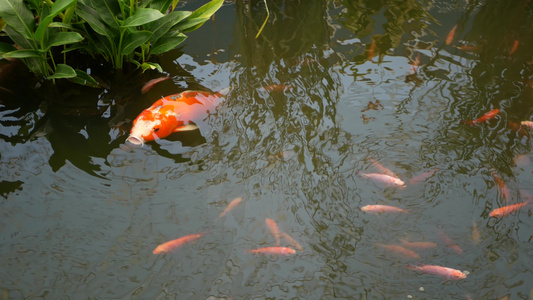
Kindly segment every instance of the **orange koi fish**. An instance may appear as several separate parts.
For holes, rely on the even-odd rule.
[[[497,184],[502,195],[502,196],[506,202],[509,200],[510,196],[510,192],[502,178],[498,176],[498,175],[494,170],[492,173],[494,180]]]
[[[276,240],[276,246],[279,246],[280,242],[280,232],[278,227],[275,221],[271,219],[267,218],[266,217],[265,221],[270,231],[275,238]]]
[[[407,258],[409,258],[420,259],[420,255],[414,251],[408,249],[402,246],[393,244],[385,244],[377,243],[377,246],[399,254]]]
[[[154,254],[158,254],[167,253],[175,250],[185,244],[196,240],[205,235],[204,233],[198,233],[196,234],[192,234],[173,240],[167,242],[160,245],[156,247],[153,251]]]
[[[433,242],[410,242],[403,239],[400,239],[401,243],[406,247],[411,248],[417,248],[424,249],[435,248],[437,244]]]
[[[261,254],[283,255],[292,255],[296,253],[297,252],[293,249],[288,247],[262,247],[264,248],[259,248],[255,249],[247,250],[248,253]]]
[[[151,106],[143,111],[134,121],[127,141],[135,145],[143,145],[145,142],[166,137],[172,133],[197,129],[198,127],[190,122],[194,121],[199,122],[207,118],[208,112],[216,108],[221,99],[230,89],[226,89],[214,94],[201,91],[185,91],[181,93],[168,96],[162,98],[157,101]]]
[[[284,239],[292,246],[297,250],[302,251],[303,251],[303,247],[295,240],[289,235],[288,234],[284,232],[280,232],[280,236]]]
[[[508,215],[520,209],[524,206],[530,202],[521,202],[523,203],[519,203],[510,205],[495,209],[490,213],[489,212],[489,216],[497,218],[500,218]]]
[[[227,213],[233,209],[239,204],[242,202],[242,198],[238,197],[240,198],[235,198],[235,199],[231,201],[221,214],[220,214],[218,218],[220,218],[227,214]]]
[[[419,271],[426,274],[438,275],[450,280],[455,280],[464,279],[467,277],[466,274],[458,270],[451,268],[435,265],[426,265],[420,264],[419,266],[407,265],[408,268],[411,269]]]
[[[464,124],[468,125],[472,125],[484,122],[493,118],[499,113],[499,109],[493,109],[481,117],[475,120],[465,121]]]
[[[372,42],[369,47],[368,52],[368,60],[372,60],[372,59],[374,56],[375,45],[375,41],[373,39]]]
[[[409,183],[412,184],[424,181],[434,175],[438,170],[439,169],[433,169],[433,170],[425,172],[415,176],[414,177],[410,179]]]
[[[462,254],[463,250],[447,236],[444,232],[440,231],[439,232],[442,240],[443,240],[447,247],[453,250],[458,254]]]
[[[388,213],[393,212],[408,213],[408,211],[404,209],[398,207],[386,205],[366,205],[361,208],[361,211],[365,212],[374,213],[383,213],[387,212]]]
[[[142,87],[141,92],[143,94],[147,93],[154,85],[160,82],[170,79],[170,78],[168,75],[167,77],[163,77],[157,78],[150,80]]]
[[[405,183],[401,180],[399,178],[383,174],[373,173],[368,173],[358,172],[358,175],[362,177],[370,179],[385,186],[405,187]]]
[[[446,40],[446,45],[450,45],[453,41],[457,26],[456,24],[449,33]]]
[[[509,54],[509,57],[516,51],[519,45],[519,41],[517,40],[515,40]]]

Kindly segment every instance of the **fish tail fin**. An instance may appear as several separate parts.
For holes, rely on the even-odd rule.
[[[221,90],[215,94],[218,97],[223,97],[227,95],[231,91],[231,87],[226,87],[228,88],[225,88]]]

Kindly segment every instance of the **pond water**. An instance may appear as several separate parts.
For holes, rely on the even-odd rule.
[[[530,130],[519,122],[533,119],[533,4],[528,1],[304,1],[268,1],[270,17],[259,38],[254,38],[267,14],[263,1],[228,1],[210,22],[191,34],[182,47],[158,58],[171,79],[155,85],[148,93],[141,95],[142,82],[162,75],[144,73],[142,80],[116,80],[108,89],[71,88],[61,91],[23,76],[4,81],[0,106],[0,241],[0,299],[529,299],[533,286],[533,222],[530,205],[499,219],[488,214],[498,207],[530,201],[533,194]],[[140,147],[125,142],[133,119],[157,99],[189,89],[215,91],[231,86],[231,92],[197,131],[178,133]],[[273,219],[285,235],[279,245],[299,248],[286,234],[303,247],[290,256],[252,254],[247,250],[277,245],[265,219]],[[454,281],[408,268],[422,263],[458,269],[468,276]],[[165,242],[198,232],[205,235],[167,254],[153,254],[154,248]],[[394,172],[406,187],[385,187],[362,175],[385,172],[377,163]],[[373,214],[360,209],[371,204],[393,205],[408,212]],[[386,245],[404,245],[402,241],[435,243],[430,249],[407,247],[419,256],[401,252]],[[467,125],[495,108],[500,110],[494,118]],[[243,200],[223,217],[218,217],[234,198]],[[200,1],[182,3],[187,10],[200,6]],[[427,171],[430,175],[411,183],[411,179]]]

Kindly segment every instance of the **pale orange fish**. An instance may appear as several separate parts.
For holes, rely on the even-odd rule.
[[[240,196],[239,198],[235,198],[235,199],[231,201],[221,214],[220,214],[218,218],[220,218],[227,214],[229,211],[233,210],[236,206],[242,202],[242,198]]]
[[[369,159],[371,162],[380,172],[389,176],[397,178],[397,177],[392,171],[385,167],[375,160],[371,158]]]
[[[519,45],[519,41],[517,40],[515,40],[511,49],[509,55],[510,56],[516,51]]]
[[[468,276],[462,272],[458,270],[451,268],[435,265],[426,265],[420,264],[419,266],[407,265],[408,268],[411,269],[419,271],[426,274],[438,275],[450,280],[455,280],[464,279]]]
[[[292,246],[297,250],[302,251],[303,251],[303,247],[295,240],[289,235],[288,234],[284,232],[280,232],[280,236],[284,239]]]
[[[154,85],[160,82],[170,79],[170,78],[168,75],[167,77],[163,77],[157,78],[150,80],[142,87],[141,92],[143,94],[147,93]]]
[[[506,202],[509,200],[510,196],[510,192],[502,178],[498,176],[498,175],[495,170],[492,173],[494,180],[497,184],[501,194],[505,201]]]
[[[481,50],[481,47],[479,46],[464,45],[462,46],[461,46],[456,47],[460,50],[468,52],[476,52]]]
[[[533,129],[533,121],[521,121],[521,125],[523,125],[529,128],[529,129]]]
[[[372,60],[372,59],[374,56],[375,45],[375,41],[373,39],[372,42],[370,46],[369,45],[368,56],[368,60]]]
[[[400,239],[401,243],[406,247],[411,248],[416,248],[425,249],[434,248],[438,245],[436,243],[432,242],[410,242],[403,239]]]
[[[156,247],[153,251],[154,254],[158,254],[167,253],[175,250],[185,244],[196,240],[205,235],[204,233],[195,233],[197,234],[192,234],[173,240],[164,243]]]
[[[479,243],[481,238],[481,234],[478,228],[476,223],[474,221],[473,223],[472,230],[471,239],[474,244],[478,244]]]
[[[372,173],[368,173],[358,172],[358,175],[362,177],[370,179],[385,186],[405,187],[405,183],[397,177],[391,176],[384,174]]]
[[[523,203],[519,203],[510,205],[495,209],[490,213],[489,212],[489,216],[499,218],[506,216],[514,212],[519,210],[524,206],[528,204],[530,202],[521,202]]]
[[[278,226],[274,220],[267,218],[266,217],[265,221],[270,231],[275,238],[276,240],[276,246],[279,246],[280,242],[280,232]]]
[[[446,40],[446,45],[450,45],[453,41],[457,27],[457,25],[455,25],[449,33]]]
[[[433,169],[433,170],[422,173],[417,175],[410,179],[409,183],[412,184],[424,181],[426,180],[435,174],[438,170],[439,169]]]
[[[515,157],[514,156],[513,162],[517,167],[521,167],[522,168],[526,166],[531,163],[530,159],[529,159],[528,155],[524,154],[520,154]]]
[[[264,248],[259,248],[255,249],[247,250],[248,253],[261,254],[283,255],[292,255],[296,253],[297,252],[293,249],[288,247],[262,247]]]
[[[443,240],[447,247],[453,250],[458,254],[462,254],[463,250],[447,236],[444,232],[440,231],[439,232],[442,240]]]
[[[419,254],[400,245],[390,244],[385,244],[377,243],[377,246],[399,254],[407,258],[409,258],[420,259],[420,258]]]
[[[416,58],[413,62],[411,66],[411,74],[417,73],[415,72],[417,71],[420,61],[420,53],[418,53]]]
[[[477,119],[468,121],[464,121],[464,124],[469,125],[473,125],[484,122],[493,118],[499,113],[499,109],[493,109],[481,117]]]
[[[404,213],[408,213],[409,211],[398,207],[387,205],[366,205],[361,208],[361,211],[371,213],[383,213],[387,212],[388,213],[395,212]]]

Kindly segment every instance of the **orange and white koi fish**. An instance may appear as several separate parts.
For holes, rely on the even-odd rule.
[[[523,125],[530,129],[533,129],[533,121],[521,121],[521,125]]]
[[[162,98],[157,101],[151,106],[143,111],[134,121],[127,141],[135,145],[143,145],[145,142],[166,137],[172,133],[197,129],[198,127],[190,122],[199,122],[204,120],[208,116],[208,112],[214,110],[223,97],[230,89],[226,89],[214,94],[201,91],[185,91],[181,93],[168,96]]]
[[[167,253],[173,251],[187,243],[193,242],[194,241],[205,235],[204,233],[195,233],[197,234],[192,234],[173,240],[167,242],[160,245],[156,247],[153,251],[154,254],[158,254]]]
[[[358,172],[358,175],[362,177],[370,179],[385,186],[405,187],[405,183],[403,181],[396,177],[391,176],[384,174],[372,173],[368,173]]]
[[[292,255],[296,253],[297,252],[293,249],[288,247],[262,247],[264,248],[259,248],[255,249],[247,250],[248,253],[261,254],[282,255]]]
[[[510,196],[510,192],[502,178],[498,176],[498,175],[495,170],[492,173],[494,180],[497,184],[501,194],[505,201],[506,202],[509,200]]]
[[[521,202],[523,203],[519,203],[510,205],[495,209],[491,212],[490,211],[489,216],[497,218],[501,218],[521,209],[521,208],[529,203],[530,202]]]
[[[419,65],[420,59],[420,53],[418,53],[416,58],[413,62],[411,66],[411,69],[410,70],[411,74],[415,74],[417,71]]]
[[[408,268],[422,272],[422,273],[436,275],[443,277],[450,280],[455,280],[464,279],[468,276],[466,274],[458,270],[451,268],[435,265],[426,265],[420,264],[419,266],[407,265]]]
[[[439,230],[439,233],[442,240],[443,240],[447,247],[451,249],[458,254],[462,254],[463,250],[455,243],[443,232]]]
[[[437,244],[433,242],[410,242],[403,239],[400,239],[401,242],[403,246],[410,248],[415,248],[424,249],[435,248]]]
[[[292,246],[297,250],[299,251],[303,251],[303,247],[295,240],[289,235],[288,234],[284,232],[280,232],[280,237],[281,237],[287,241],[287,243],[288,243]]]
[[[147,93],[154,85],[160,82],[170,79],[169,75],[165,77],[156,78],[151,80],[150,80],[142,87],[141,92],[143,94]]]
[[[400,245],[390,244],[385,244],[377,243],[377,246],[399,254],[407,258],[420,259],[420,255],[414,251],[408,249]]]
[[[481,117],[477,119],[468,121],[465,121],[464,124],[468,125],[472,125],[484,122],[493,118],[499,113],[499,109],[493,109]]]
[[[453,41],[457,27],[457,25],[455,25],[449,33],[446,40],[446,45],[450,45]]]
[[[389,176],[393,177],[398,178],[392,171],[385,167],[375,160],[371,158],[370,159],[371,163],[382,173]]]
[[[439,169],[433,169],[433,170],[422,173],[411,178],[409,182],[411,184],[418,183],[426,180],[435,174],[438,170]]]
[[[267,218],[266,217],[265,221],[270,231],[276,240],[276,246],[279,246],[280,242],[280,232],[278,226],[274,220]]]
[[[235,199],[231,201],[221,214],[220,214],[218,218],[220,218],[227,214],[229,211],[233,210],[236,206],[242,202],[242,198],[240,196],[239,198],[235,198]]]
[[[361,211],[371,213],[383,213],[387,212],[388,213],[395,212],[404,213],[408,213],[409,211],[398,207],[386,205],[366,205],[361,208]]]

